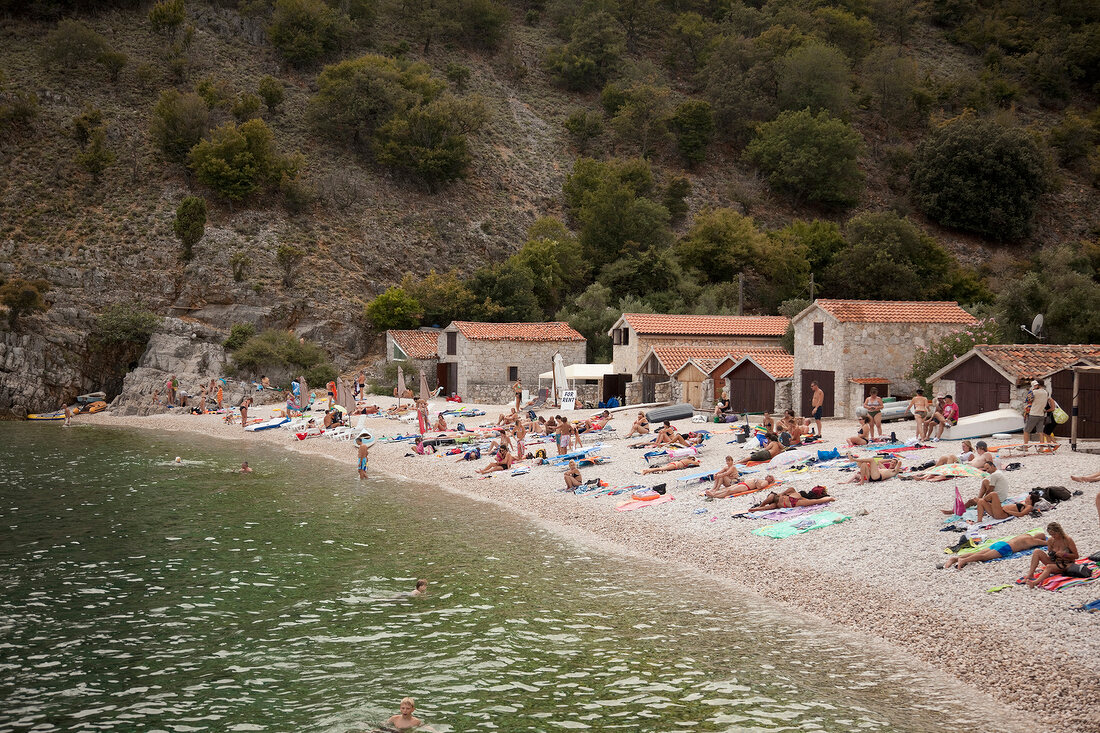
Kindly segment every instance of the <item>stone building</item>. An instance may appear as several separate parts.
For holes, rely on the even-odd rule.
[[[586,339],[563,322],[533,323],[487,323],[455,321],[437,334],[437,351],[439,358],[437,369],[438,384],[444,387],[444,394],[458,393],[465,401],[494,404],[507,404],[513,400],[512,386],[518,377],[533,394],[537,387],[540,374],[550,368],[555,354],[560,353],[565,364],[584,363],[586,353]]]
[[[613,342],[613,365],[617,374],[636,375],[652,347],[719,347],[731,352],[780,346],[790,320],[780,316],[735,316],[681,315],[623,313],[608,332]]]
[[[417,330],[387,330],[386,335],[386,363],[400,363],[406,373],[406,379],[416,382],[416,376],[420,370],[424,371],[431,389],[437,387],[437,367],[439,360],[437,345],[439,329],[421,329]],[[412,389],[418,389],[413,384]]]
[[[792,319],[794,334],[794,380],[792,400],[796,411],[803,415],[810,415],[811,382],[816,381],[825,393],[824,416],[852,417],[872,388],[877,388],[881,397],[896,393],[907,397],[916,386],[908,376],[917,348],[924,348],[951,332],[976,324],[978,320],[953,302],[871,301],[819,299]]]
[[[1033,379],[1043,380],[1055,400],[1069,413],[1074,400],[1072,365],[1100,364],[1100,345],[1005,344],[1001,345],[978,345],[930,376],[928,380],[937,395],[951,394],[958,405],[962,416],[978,414],[1004,408],[1022,409]],[[1100,387],[1093,378],[1078,383],[1079,438],[1100,438]],[[1056,435],[1068,436],[1071,432],[1069,422],[1056,429]]]
[[[667,399],[689,403],[700,409],[710,409],[725,385],[722,375],[745,356],[753,355],[763,362],[769,363],[791,357],[784,350],[777,348],[731,348],[723,346],[690,346],[658,345],[648,350],[636,374],[638,378],[626,386],[628,403],[633,404],[661,401],[665,392],[662,385],[669,383]]]

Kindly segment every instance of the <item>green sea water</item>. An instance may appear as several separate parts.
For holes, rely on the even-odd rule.
[[[815,621],[689,572],[596,551],[496,509],[422,485],[379,478],[358,482],[350,454],[347,466],[248,444],[121,429],[0,423],[0,731],[360,731],[396,712],[402,696],[415,697],[419,715],[437,731],[870,731],[1013,730],[987,699],[959,691],[930,671]],[[427,597],[408,597],[417,577],[430,579]],[[242,459],[254,464],[254,475],[234,473]],[[591,499],[593,511],[610,511],[610,500]]]

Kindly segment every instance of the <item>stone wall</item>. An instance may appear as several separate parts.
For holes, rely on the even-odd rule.
[[[776,380],[775,399],[775,412],[772,414],[781,413],[788,409],[793,409],[793,401],[792,397],[793,385],[793,380]]]
[[[917,348],[927,348],[931,343],[965,326],[958,324],[897,323],[841,323],[819,308],[799,320],[794,327],[794,349],[795,371],[792,399],[793,405],[800,405],[802,397],[801,370],[806,369],[832,371],[834,375],[834,410],[837,417],[853,417],[855,409],[862,403],[862,385],[850,385],[853,378],[876,377],[890,380],[890,394],[908,395],[917,387],[916,383],[907,377]],[[813,323],[824,322],[824,345],[813,345]],[[849,386],[859,386],[859,400],[853,404]]]
[[[508,377],[508,367],[518,367],[518,377],[532,394],[537,390],[539,374],[551,370],[554,354],[561,353],[565,365],[585,362],[586,341],[571,342],[557,341],[536,342],[532,341],[510,341],[470,340],[458,332],[456,355],[446,355],[446,331],[440,333],[440,363],[457,363],[457,378],[458,392],[466,401],[490,404],[507,404],[513,401],[512,382]]]
[[[642,384],[639,380],[626,383],[625,388],[625,395],[624,395],[627,405],[634,405],[642,403]]]

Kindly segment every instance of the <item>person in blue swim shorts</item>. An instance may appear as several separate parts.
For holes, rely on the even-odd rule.
[[[1007,557],[1015,553],[1047,545],[1048,539],[1044,533],[1018,535],[1008,540],[996,542],[986,549],[962,555],[957,555],[949,559],[942,567],[946,569],[954,566],[959,569],[972,562],[983,562]]]
[[[366,479],[367,477],[369,446],[364,443],[362,438],[356,438],[355,444],[358,448],[358,472],[360,480]]]

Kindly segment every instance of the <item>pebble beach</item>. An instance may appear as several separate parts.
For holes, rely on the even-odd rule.
[[[681,432],[703,429],[713,432],[700,454],[700,468],[641,476],[645,451],[627,447],[638,439],[623,439],[638,410],[616,411],[608,432],[582,438],[585,447],[598,444],[608,463],[581,469],[584,479],[600,478],[609,488],[666,483],[668,500],[631,511],[615,511],[630,495],[579,495],[565,491],[561,468],[520,461],[531,470],[519,476],[502,471],[481,479],[475,471],[489,461],[459,462],[454,455],[411,455],[411,443],[381,440],[415,432],[417,423],[380,417],[366,417],[365,425],[379,441],[370,450],[370,471],[419,482],[429,490],[442,490],[493,503],[550,526],[581,541],[598,542],[650,565],[687,566],[739,585],[819,620],[823,628],[837,626],[882,640],[1006,705],[1006,714],[1029,716],[1041,730],[1100,732],[1100,615],[1072,609],[1100,597],[1100,581],[1053,592],[1015,584],[1028,570],[1029,557],[970,564],[961,571],[936,569],[961,534],[941,530],[957,486],[965,499],[977,494],[981,478],[964,476],[941,482],[891,480],[861,484],[842,483],[854,475],[837,467],[812,468],[801,473],[773,472],[785,485],[804,490],[821,484],[837,500],[824,508],[849,517],[846,521],[778,540],[751,533],[778,520],[733,517],[761,499],[762,494],[707,501],[700,494],[711,482],[678,482],[676,476],[720,469],[728,455],[741,462],[751,449],[735,441],[735,425],[681,421],[674,423]],[[1015,536],[1057,520],[1085,557],[1100,550],[1100,522],[1095,501],[1100,484],[1073,483],[1069,475],[1091,474],[1100,469],[1100,455],[1071,451],[1065,440],[1057,453],[1010,458],[1022,466],[1008,473],[1014,495],[1035,487],[1059,485],[1080,493],[1038,518],[1017,518],[984,531],[990,537]],[[355,476],[355,444],[318,437],[300,441],[285,429],[249,433],[215,415],[192,415],[173,412],[146,417],[119,417],[108,412],[78,417],[78,423],[200,433],[210,436],[285,448],[334,460],[333,472]],[[808,450],[840,448],[856,430],[856,421],[831,419],[824,422],[824,439]],[[945,441],[900,454],[908,467],[959,451],[959,442]],[[492,424],[507,407],[464,405],[485,410],[486,416],[458,419],[468,427]],[[901,440],[914,437],[915,423],[901,420],[884,426]],[[385,410],[395,400],[379,396],[369,401]],[[431,416],[453,405],[432,399]],[[267,418],[271,408],[262,405],[250,414]],[[568,416],[583,419],[596,411],[576,411]]]

